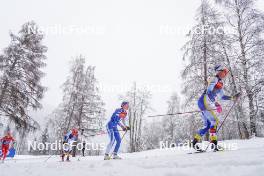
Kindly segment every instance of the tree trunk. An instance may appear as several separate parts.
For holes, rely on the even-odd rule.
[[[207,45],[206,34],[204,30],[203,37],[203,62],[204,62],[203,64],[204,76],[203,74],[204,80],[204,85],[205,89],[207,88],[208,84],[208,76],[207,71],[208,73],[207,62]],[[202,15],[203,13],[202,22],[203,26],[205,26],[204,12],[203,5],[202,7]],[[205,140],[209,141],[209,132],[207,132],[205,136]]]
[[[241,21],[240,9],[238,8],[238,4],[237,0],[236,1],[235,1],[237,5],[236,13],[237,11],[238,23],[237,21],[238,26],[237,28],[239,36],[239,41],[240,45],[242,62],[243,72],[243,76],[245,83],[246,94],[247,94],[249,106],[250,125],[250,129],[251,135],[257,135],[256,132],[256,123],[255,114],[254,101],[253,94],[249,86],[249,82],[247,65],[246,54],[245,50],[245,46],[243,42],[243,39],[241,25],[242,22]]]

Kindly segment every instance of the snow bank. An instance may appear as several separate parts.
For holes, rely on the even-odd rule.
[[[59,162],[59,156],[52,156],[47,162],[43,162],[48,158],[45,156],[18,156],[12,160],[7,160],[4,164],[0,164],[0,170],[1,176],[48,176],[57,176],[61,175],[66,176],[77,176],[79,175],[86,176],[90,175],[95,176],[154,176],[203,176],[207,175],[220,176],[262,176],[264,169],[264,138],[256,138],[248,140],[240,140],[224,141],[227,143],[237,143],[238,149],[234,151],[212,152],[197,154],[186,154],[190,151],[185,151],[170,149],[154,150],[120,155],[125,159],[119,160],[103,161],[103,156],[81,157],[79,162],[77,158],[73,158],[71,162]]]

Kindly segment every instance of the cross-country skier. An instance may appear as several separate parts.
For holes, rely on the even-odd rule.
[[[120,147],[121,141],[120,135],[118,130],[117,125],[118,125],[125,131],[130,130],[130,127],[126,125],[125,120],[125,119],[127,115],[127,111],[129,108],[129,103],[127,102],[122,102],[121,107],[122,108],[116,109],[116,110],[113,114],[110,120],[107,124],[106,128],[110,139],[110,143],[108,145],[106,149],[104,160],[109,160],[111,159],[109,154],[110,154],[111,149],[114,147],[113,155],[113,159],[122,159],[117,154]]]
[[[10,146],[11,142],[12,144],[12,148],[15,142],[15,140],[12,136],[9,130],[7,133],[7,135],[0,139],[0,141],[2,144],[2,156],[0,156],[0,160],[1,160],[1,158],[3,163],[8,153]]]
[[[214,111],[216,109],[218,113],[222,113],[222,108],[220,104],[216,101],[217,97],[222,100],[235,100],[242,94],[238,93],[233,96],[228,96],[224,94],[223,87],[223,82],[222,80],[227,76],[228,72],[229,72],[227,68],[222,67],[221,65],[216,65],[215,68],[216,76],[212,79],[214,80],[210,81],[207,88],[199,99],[198,102],[198,107],[199,107],[201,111],[201,115],[204,122],[204,128],[200,129],[195,136],[192,145],[196,150],[201,151],[202,151],[200,147],[197,144],[207,132],[209,129],[210,137],[210,142],[214,144],[213,146],[216,151],[218,149],[217,144],[217,135],[216,133],[219,120],[218,119]]]
[[[63,162],[66,155],[66,158],[67,156],[66,161],[71,161],[69,160],[70,156],[70,155],[72,151],[72,146],[75,141],[77,141],[78,134],[78,130],[76,129],[72,129],[71,131],[67,133],[64,137],[63,146],[62,160]]]

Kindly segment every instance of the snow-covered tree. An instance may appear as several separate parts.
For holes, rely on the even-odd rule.
[[[4,53],[0,57],[1,72],[0,79],[0,110],[2,115],[6,116],[10,119],[16,124],[18,128],[37,128],[37,123],[27,114],[30,109],[36,110],[42,107],[40,101],[43,97],[45,91],[45,87],[41,83],[41,79],[44,75],[41,69],[46,65],[44,61],[46,58],[47,47],[42,44],[42,42],[44,35],[37,30],[35,31],[29,30],[33,28],[37,29],[37,25],[33,22],[28,22],[23,25],[18,35],[12,33],[10,34],[11,42],[8,47],[4,49]]]
[[[206,35],[204,31],[199,33],[191,34],[191,39],[184,47],[185,51],[184,58],[189,58],[189,63],[185,68],[182,75],[184,80],[184,93],[187,99],[186,103],[191,107],[196,104],[191,104],[193,100],[197,101],[206,84],[205,80],[211,72],[208,68],[212,68],[217,63],[224,65],[229,69],[229,76],[225,81],[225,90],[228,94],[233,95],[238,92],[245,92],[245,96],[242,96],[228,119],[222,127],[221,134],[222,138],[247,138],[252,134],[257,134],[257,126],[261,118],[260,114],[262,101],[260,97],[263,93],[263,58],[264,54],[263,25],[263,13],[257,10],[254,5],[255,0],[216,0],[216,2],[222,5],[221,14],[217,13],[207,1],[202,0],[202,5],[200,6],[197,20],[201,19],[200,26],[206,25],[207,27],[211,25],[212,29],[219,29],[211,35]],[[211,23],[205,23],[202,21],[211,21]],[[228,108],[229,107],[228,103],[223,103]],[[204,13],[208,11],[209,13]]]
[[[41,136],[41,141],[44,145],[45,146],[45,150],[42,151],[42,155],[43,153],[44,155],[48,153],[49,151],[46,150],[47,142],[49,142],[49,132],[47,126],[42,133]]]
[[[209,68],[211,68],[216,64],[214,63],[220,62],[219,57],[217,60],[217,52],[216,52],[219,42],[219,29],[221,29],[222,23],[219,18],[219,14],[217,12],[210,4],[207,0],[202,0],[202,5],[198,8],[196,18],[197,23],[192,29],[187,36],[189,40],[188,39],[187,43],[183,46],[184,54],[183,60],[188,59],[188,64],[185,68],[182,74],[184,81],[184,87],[183,92],[187,97],[186,101],[187,105],[192,105],[193,101],[198,99],[198,97],[203,91],[207,85],[210,74]]]
[[[40,82],[44,75],[42,68],[46,65],[45,63],[47,47],[43,45],[43,41],[44,35],[38,28],[35,22],[31,21],[24,24],[18,34],[10,33],[11,41],[9,46],[5,48],[0,56],[0,112],[2,120],[7,122],[12,127],[12,131],[15,127],[18,131],[17,142],[17,152],[20,153],[25,149],[25,139],[27,136],[29,130],[35,130],[40,128],[38,123],[29,115],[29,111],[40,109],[42,107],[40,101],[43,97],[46,89]]]
[[[244,105],[244,109],[248,109],[249,118],[250,124],[250,134],[257,134],[257,128],[256,130],[257,123],[256,119],[258,114],[258,101],[261,94],[263,84],[264,80],[263,73],[264,41],[263,37],[264,33],[264,14],[260,11],[255,8],[255,0],[221,0],[222,4],[226,11],[227,23],[228,27],[233,30],[227,34],[230,39],[233,50],[233,54],[234,74],[236,74],[238,79],[237,83],[241,89],[245,92],[247,99],[243,101]],[[240,111],[244,110],[240,107]]]
[[[64,119],[64,123],[65,123],[63,126],[65,131],[67,131],[72,128],[76,128],[77,127],[76,118],[78,111],[78,102],[81,91],[83,84],[84,80],[85,60],[86,59],[81,56],[73,60],[72,63],[70,73],[63,85],[63,93],[64,93],[63,97],[63,101],[61,105],[64,113],[64,117],[60,117]]]
[[[180,98],[177,93],[173,93],[168,101],[167,100],[168,106],[167,115],[159,117],[155,117],[154,119],[149,119],[149,123],[144,125],[144,131],[143,135],[144,141],[144,149],[148,150],[149,149],[153,149],[160,148],[160,142],[162,142],[169,145],[183,143],[189,140],[197,130],[200,124],[202,125],[197,119],[194,114],[187,113],[185,114],[177,114],[183,112],[181,103],[180,102]]]
[[[89,132],[87,131],[95,132],[101,129],[104,121],[105,120],[104,115],[105,113],[104,104],[99,93],[98,83],[95,77],[95,67],[91,66],[88,66],[85,72],[84,78],[84,82],[83,84],[79,102],[78,111],[79,113],[76,119],[78,128],[80,129],[84,129],[84,131]]]
[[[168,134],[165,134],[164,129],[160,120],[153,120],[153,121],[146,123],[143,128],[144,133],[143,133],[142,137],[144,141],[143,145],[143,149],[146,150],[156,149],[160,148],[160,143],[161,141],[165,141],[165,136]]]
[[[82,56],[77,56],[72,62],[70,73],[67,79],[63,85],[63,93],[64,91],[63,101],[56,110],[52,113],[50,118],[56,124],[58,128],[57,133],[59,135],[58,138],[65,132],[73,128],[84,129],[84,135],[93,134],[101,130],[103,122],[105,119],[104,115],[105,113],[104,104],[101,98],[98,87],[98,83],[95,77],[95,67],[91,66],[85,67],[85,58]]]
[[[163,123],[162,125],[167,135],[166,137],[167,139],[165,140],[174,143],[179,139],[178,136],[179,138],[178,134],[181,133],[180,129],[178,129],[182,127],[179,124],[179,122],[183,119],[180,119],[179,115],[170,115],[164,117]],[[170,98],[167,103],[168,104],[168,108],[167,113],[170,114],[174,114],[179,112],[180,108],[180,100],[177,94],[175,92]],[[184,132],[183,130],[182,132]]]
[[[129,148],[130,152],[134,152],[141,151],[143,148],[142,132],[143,122],[143,118],[146,113],[151,109],[150,104],[151,95],[149,91],[145,89],[138,89],[136,85],[136,83],[135,82],[131,90],[127,92],[120,99],[128,101],[130,103],[129,114],[129,125],[131,129],[130,130],[130,144]]]
[[[218,56],[218,52],[220,40],[219,39],[223,31],[222,29],[223,21],[222,23],[219,13],[215,9],[209,2],[208,0],[202,0],[200,6],[197,11],[195,18],[197,22],[193,27],[187,36],[189,41],[183,46],[184,54],[183,58],[184,60],[188,59],[188,63],[185,67],[182,73],[182,77],[184,81],[184,87],[182,92],[186,97],[184,104],[185,108],[189,107],[192,108],[197,107],[197,101],[200,96],[207,86],[209,81],[210,77],[214,76],[212,73],[212,68],[218,63],[220,63],[224,60]]]

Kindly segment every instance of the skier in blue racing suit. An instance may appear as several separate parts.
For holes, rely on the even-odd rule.
[[[104,160],[111,160],[110,155],[109,155],[113,147],[114,147],[113,155],[113,159],[122,159],[117,154],[120,147],[121,141],[120,135],[117,126],[120,126],[123,130],[124,131],[130,130],[130,127],[127,126],[125,120],[125,119],[127,115],[127,111],[129,108],[129,103],[127,102],[122,102],[121,107],[121,108],[115,110],[115,111],[111,117],[110,121],[108,122],[106,126],[107,130],[110,140],[109,144],[107,146],[105,154]],[[122,120],[122,124],[121,122]]]
[[[219,121],[214,111],[215,109],[218,113],[222,113],[222,108],[220,104],[216,101],[217,97],[221,99],[222,100],[235,100],[240,96],[240,92],[233,96],[230,96],[224,95],[223,87],[223,83],[222,81],[227,75],[229,71],[225,68],[220,65],[215,66],[216,75],[212,81],[210,81],[207,88],[201,96],[198,101],[198,106],[201,111],[201,115],[204,122],[204,128],[200,129],[195,136],[192,145],[196,150],[201,151],[201,148],[197,145],[196,145],[208,131],[209,129],[210,139],[211,144],[215,144],[211,146],[216,150],[218,149],[217,144],[217,134],[216,134]]]

